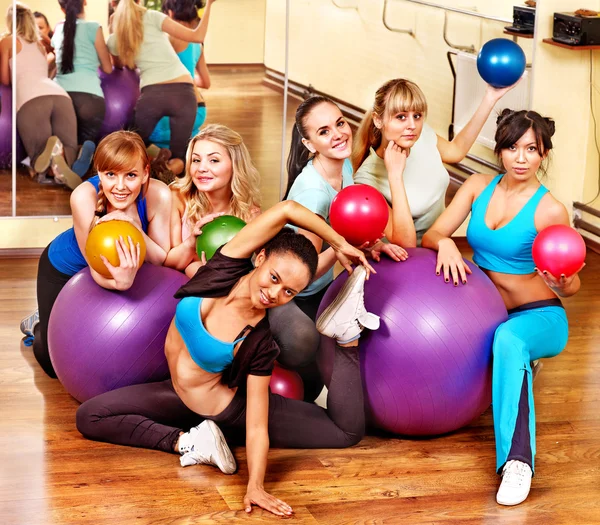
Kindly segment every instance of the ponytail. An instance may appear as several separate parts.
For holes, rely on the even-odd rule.
[[[78,15],[83,11],[83,0],[58,0],[61,8],[65,10],[65,20],[63,30],[63,36],[60,73],[66,74],[74,72],[74,64],[73,64],[75,49],[75,44],[76,24]]]
[[[114,14],[113,24],[114,30],[117,40],[117,49],[118,55],[123,65],[131,69],[135,69],[135,60],[144,37],[143,17],[147,9],[137,4],[132,0],[120,0]]]
[[[98,197],[96,206],[95,215],[90,225],[90,231],[96,226],[100,218],[106,214],[107,210],[108,199],[104,193],[101,181],[99,185],[97,197]]]
[[[373,118],[373,111],[369,109],[362,120],[353,142],[354,145],[351,158],[353,168],[353,172],[356,172],[360,167],[369,154],[370,147],[378,148],[381,143],[381,130],[375,126]]]
[[[289,192],[295,181],[313,155],[301,141],[307,138],[307,131],[305,127],[305,120],[315,107],[323,103],[329,103],[337,106],[332,100],[327,97],[319,95],[314,95],[304,100],[299,106],[296,111],[295,118],[295,124],[292,131],[292,136],[287,163],[288,177],[288,182],[284,200],[287,199]]]

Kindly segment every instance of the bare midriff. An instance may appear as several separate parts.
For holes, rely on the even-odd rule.
[[[553,299],[557,297],[552,291],[536,273],[520,275],[502,273],[486,270],[484,270],[499,291],[507,309],[509,310],[528,303],[549,299]]]

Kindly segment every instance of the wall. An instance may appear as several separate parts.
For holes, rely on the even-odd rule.
[[[39,11],[46,15],[52,28],[59,22],[64,20],[64,14],[56,0],[24,0],[24,3],[30,7],[32,11]],[[85,10],[87,19],[96,21],[100,23],[105,31],[108,25],[108,0],[88,0]]]

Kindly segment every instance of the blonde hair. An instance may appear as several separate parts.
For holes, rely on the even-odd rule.
[[[135,69],[135,59],[143,40],[144,36],[143,17],[147,9],[139,5],[133,0],[120,0],[118,5],[114,13],[113,26],[117,41],[117,49],[118,55],[123,65],[131,69]]]
[[[140,136],[136,133],[128,131],[117,131],[108,135],[101,140],[96,149],[94,157],[94,169],[98,172],[122,172],[132,170],[136,166],[137,162],[141,159],[144,165],[144,169],[149,171],[150,167],[150,161],[143,141]],[[99,218],[106,213],[107,209],[108,200],[103,191],[102,184],[99,183],[98,198],[96,209],[96,216],[91,224],[91,228],[96,224]],[[149,177],[140,193],[144,197],[146,193],[149,185]]]
[[[420,88],[414,82],[404,79],[394,79],[387,82],[378,89],[376,93],[373,108],[365,114],[355,137],[352,158],[353,171],[357,171],[369,154],[369,147],[376,148],[380,146],[382,138],[381,130],[375,126],[373,116],[376,115],[384,121],[398,113],[410,111],[421,112],[425,116],[427,112],[427,103],[424,95]]]
[[[39,41],[39,33],[33,13],[28,6],[18,1],[14,5],[16,9],[16,35],[29,43],[34,43]],[[7,26],[9,30],[9,34],[12,34],[13,6],[9,6],[7,13]]]
[[[256,209],[260,207],[259,173],[251,161],[250,155],[240,135],[226,126],[218,124],[212,124],[201,129],[197,135],[193,137],[189,143],[186,154],[186,171],[184,177],[171,184],[171,188],[178,191],[183,200],[187,205],[187,221],[192,225],[205,215],[212,212],[210,203],[205,194],[197,189],[193,181],[190,171],[192,163],[192,155],[195,144],[201,140],[206,140],[220,144],[226,149],[232,162],[232,175],[230,184],[232,193],[230,204],[231,213],[246,222],[250,221]]]

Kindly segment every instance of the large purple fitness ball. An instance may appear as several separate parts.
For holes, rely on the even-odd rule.
[[[73,397],[82,402],[99,394],[125,386],[161,380],[168,378],[168,368],[164,353],[164,345],[167,331],[175,312],[177,300],[172,297],[179,287],[188,281],[184,274],[168,268],[156,266],[146,263],[139,269],[132,288],[123,292],[108,290],[101,287],[92,279],[88,267],[75,275],[61,291],[53,307],[49,323],[48,337],[50,357],[58,377],[65,388]]]
[[[134,111],[137,101],[140,95],[140,78],[136,71],[126,68],[120,69],[114,68],[112,73],[108,74],[100,71],[101,86],[104,94],[106,110],[102,128],[101,129],[101,136],[123,129],[133,121]]]
[[[507,319],[507,312],[498,291],[485,274],[471,263],[472,274],[465,285],[454,286],[435,274],[436,253],[425,248],[408,249],[410,257],[407,261],[398,263],[385,259],[375,266],[377,273],[371,276],[365,287],[365,302],[367,310],[381,316],[381,326],[377,331],[364,333],[360,341],[361,366],[367,414],[373,426],[401,435],[423,436],[445,434],[468,424],[486,410],[491,402],[491,365],[493,336],[498,325]],[[335,348],[333,340],[322,337],[319,364],[325,383],[330,384]],[[347,278],[345,271],[329,288],[320,306],[320,312],[332,301]]]

